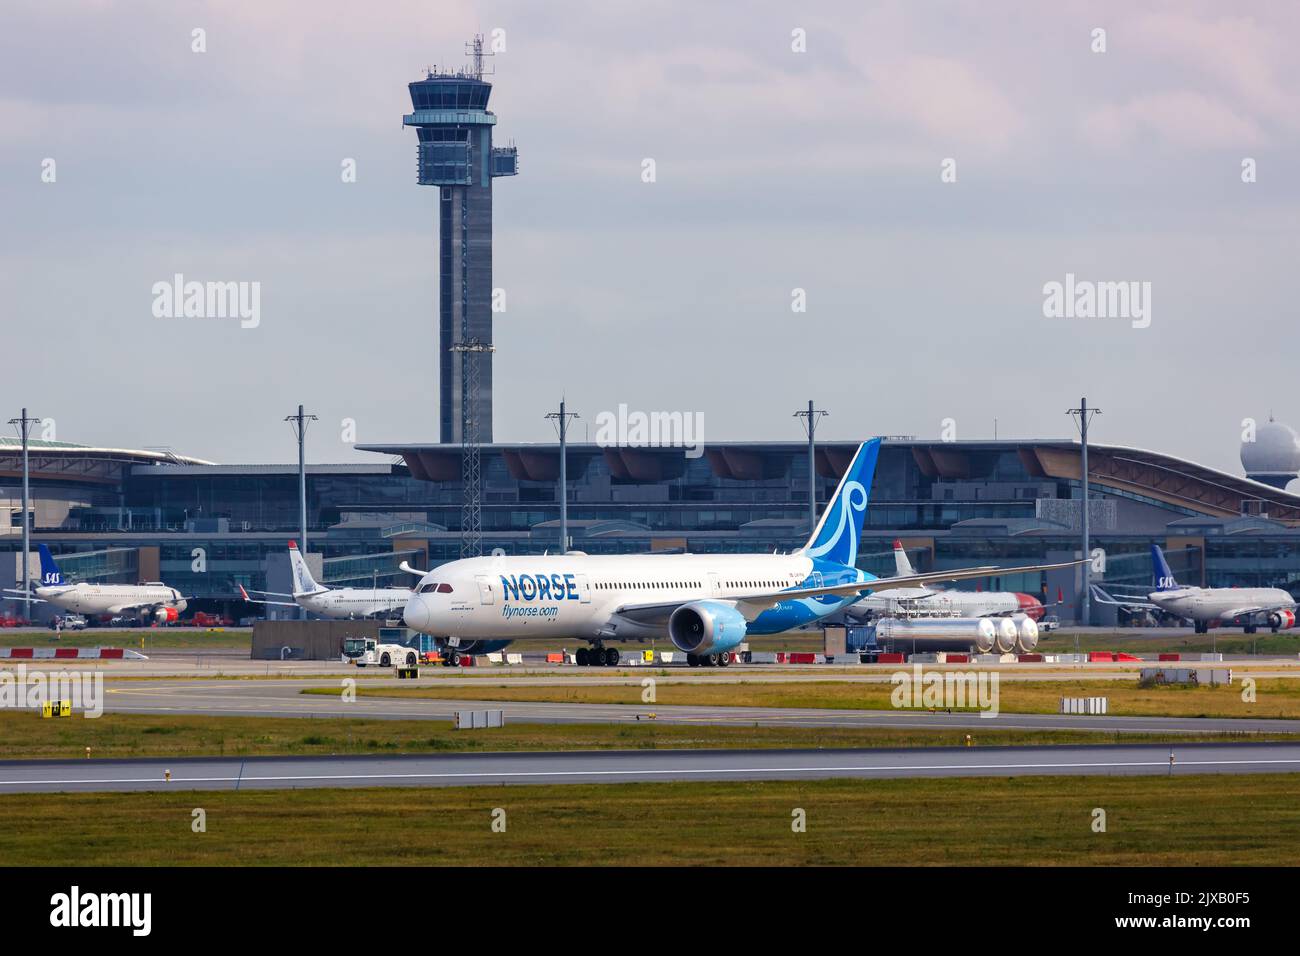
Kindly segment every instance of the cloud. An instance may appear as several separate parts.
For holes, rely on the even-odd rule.
[[[973,148],[984,154],[1005,152],[1026,128],[1026,119],[1023,113],[996,84],[975,66],[950,57],[908,56],[889,61],[872,63],[863,71],[869,84],[865,105],[871,113],[891,120],[936,145]]]
[[[1199,149],[1243,148],[1256,146],[1265,138],[1257,122],[1217,99],[1192,90],[1140,95],[1118,105],[1108,105],[1091,110],[1081,120],[1080,134],[1088,144],[1113,150],[1129,146],[1149,134],[1170,145]]]

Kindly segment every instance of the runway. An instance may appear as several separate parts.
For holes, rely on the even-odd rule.
[[[612,751],[604,752],[447,755],[304,757],[150,759],[71,762],[21,761],[0,762],[0,793],[336,788],[341,787],[422,787],[706,781],[759,781],[846,778],[959,777],[1233,774],[1300,772],[1300,744],[1188,744],[1172,748],[1167,745],[1137,745],[871,750]]]
[[[350,704],[337,695],[301,694],[306,686],[339,688],[338,681],[284,680],[165,681],[112,682],[105,697],[105,712],[188,714],[223,716],[308,717],[451,720],[456,710],[504,710],[506,723],[626,723],[654,720],[660,723],[795,727],[854,727],[1061,730],[1087,730],[1116,733],[1152,733],[1263,732],[1300,734],[1300,719],[1280,719],[1169,717],[1131,717],[1000,713],[995,717],[983,717],[976,713],[713,706],[701,705],[604,704],[386,698],[363,695]]]

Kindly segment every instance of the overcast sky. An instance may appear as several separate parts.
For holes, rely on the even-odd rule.
[[[799,439],[792,412],[811,397],[830,412],[820,435],[837,441],[885,433],[938,437],[950,417],[959,437],[1024,437],[1072,436],[1067,410],[1084,394],[1101,409],[1093,440],[1150,447],[1237,473],[1241,419],[1270,413],[1300,426],[1296,384],[1300,16],[1294,3],[786,2],[436,2],[7,0],[0,14],[0,411],[54,417],[60,440],[174,450],[224,462],[290,461],[297,455],[284,417],[301,401],[322,420],[309,437],[310,461],[375,460],[342,441],[341,420],[355,418],[359,442],[436,441],[436,189],[417,186],[407,86],[428,65],[462,66],[468,37],[502,30],[506,49],[493,59],[497,143],[518,142],[521,175],[495,182],[495,285],[506,291],[507,311],[496,318],[496,440],[550,440],[543,416],[563,394],[594,432],[596,414],[618,407],[704,413],[705,439]],[[155,318],[152,285],[181,272],[187,279],[260,282],[260,326],[246,329],[235,319]],[[1045,318],[1043,286],[1073,273],[1081,280],[1151,282],[1150,327],[1122,319]],[[1255,159],[1258,182],[1242,183],[1243,159]],[[343,160],[356,160],[357,182],[342,183]],[[795,288],[806,290],[807,312],[791,310]],[[643,159],[655,159],[656,182],[642,182]],[[957,182],[941,181],[944,160],[955,160]],[[194,29],[204,30],[207,52],[192,52]]]

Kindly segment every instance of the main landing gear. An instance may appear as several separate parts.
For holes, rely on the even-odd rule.
[[[576,650],[575,655],[576,661],[579,666],[603,666],[612,667],[618,665],[620,658],[619,650],[612,648],[607,648],[599,645],[588,648],[581,647]]]
[[[687,659],[688,665],[692,667],[709,666],[726,667],[731,663],[730,653],[718,653],[714,654],[703,655],[687,654]]]

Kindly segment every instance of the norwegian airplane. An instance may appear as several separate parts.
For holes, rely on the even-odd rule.
[[[1278,588],[1206,588],[1179,585],[1160,547],[1152,543],[1151,552],[1155,590],[1148,593],[1145,600],[1138,598],[1116,597],[1097,585],[1090,587],[1097,602],[1138,610],[1155,610],[1193,621],[1195,633],[1206,633],[1214,622],[1229,623],[1240,620],[1245,633],[1255,633],[1262,623],[1275,633],[1295,626],[1297,601],[1288,591]]]
[[[37,601],[47,602],[64,610],[86,615],[118,615],[134,611],[143,619],[151,619],[159,623],[174,623],[187,606],[187,601],[177,590],[157,581],[133,585],[95,584],[84,582],[71,583],[67,582],[46,545],[41,543],[38,547],[42,578],[32,591]],[[8,600],[20,600],[30,592],[12,589],[4,589]]]
[[[578,663],[613,666],[620,654],[604,642],[669,638],[693,666],[726,666],[729,653],[748,636],[776,634],[816,622],[860,600],[865,593],[987,576],[998,569],[992,566],[879,579],[856,568],[858,546],[880,445],[879,438],[860,444],[809,541],[790,554],[669,554],[590,556],[580,552],[526,557],[493,556],[455,560],[424,574],[404,611],[405,622],[458,654],[497,650],[518,639],[567,638],[590,644],[577,652]],[[1018,569],[1025,571],[1074,566],[1082,561]]]
[[[1023,614],[1035,621],[1041,620],[1045,610],[1041,601],[1030,595],[1017,592],[990,592],[951,590],[937,590],[924,586],[892,590],[885,594],[874,594],[855,603],[845,612],[855,618],[916,614],[932,616],[971,618]],[[907,577],[916,573],[900,541],[894,540],[894,554],[897,577]]]
[[[251,597],[249,592],[240,584],[239,589],[245,601],[250,603],[281,606],[296,606],[326,618],[337,619],[354,619],[381,616],[385,618],[400,616],[412,593],[410,588],[328,588],[315,581],[295,541],[289,541],[289,552],[294,589],[292,594],[255,591],[251,593],[276,597],[290,597],[293,601],[278,601]]]

